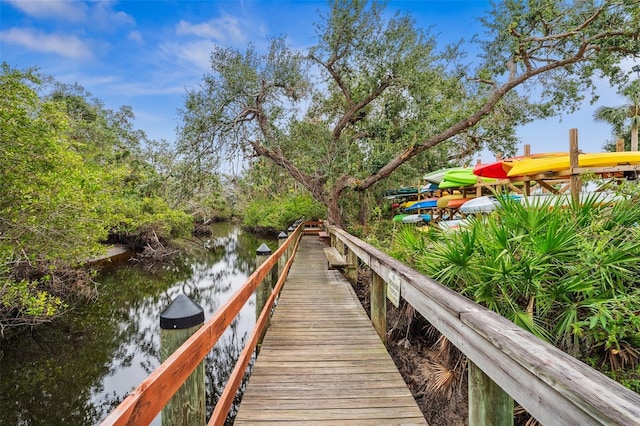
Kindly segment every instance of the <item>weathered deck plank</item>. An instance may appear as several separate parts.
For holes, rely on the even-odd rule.
[[[235,420],[236,425],[263,423],[328,424],[372,425],[383,424],[427,424],[411,394],[377,334],[348,281],[336,270],[328,270],[323,250],[324,244],[316,238],[304,236],[264,340]]]

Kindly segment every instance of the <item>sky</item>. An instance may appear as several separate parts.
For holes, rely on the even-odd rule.
[[[250,41],[258,48],[265,47],[270,37],[285,35],[293,47],[304,49],[315,43],[313,23],[328,9],[325,1],[310,0],[180,1],[131,0],[117,1],[46,0],[0,0],[0,60],[15,68],[38,67],[43,74],[52,76],[58,81],[70,84],[78,83],[95,97],[102,100],[107,108],[115,110],[124,105],[131,106],[136,116],[135,125],[153,139],[174,142],[180,118],[178,112],[183,105],[187,91],[195,89],[209,69],[209,56],[215,46],[245,48]],[[532,153],[565,150],[569,145],[569,129],[578,128],[580,148],[585,152],[599,152],[604,142],[612,139],[610,126],[605,123],[595,123],[592,118],[597,105],[616,106],[626,103],[607,83],[598,82],[600,101],[596,105],[585,104],[578,113],[537,122],[521,127],[518,131],[521,141],[517,151],[522,152],[523,144],[530,144]],[[483,33],[478,20],[489,9],[489,2],[482,0],[391,0],[387,11],[398,10],[411,13],[419,27],[430,28],[442,46],[460,39],[470,40],[473,35]],[[494,160],[487,152],[480,154],[484,162]]]

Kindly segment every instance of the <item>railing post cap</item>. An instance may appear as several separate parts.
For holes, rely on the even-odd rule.
[[[294,227],[292,226],[291,226],[286,230],[289,232],[290,232],[294,231]]]
[[[256,250],[256,254],[259,255],[269,255],[272,253],[270,248],[264,243]]]
[[[172,302],[160,315],[160,325],[161,329],[185,329],[204,323],[204,312],[202,307],[183,294],[179,294]]]
[[[284,232],[284,231],[280,231],[282,232],[278,235],[278,239],[286,239],[288,237],[287,233]]]

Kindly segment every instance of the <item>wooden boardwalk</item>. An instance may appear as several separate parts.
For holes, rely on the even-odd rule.
[[[304,236],[302,240],[264,340],[235,420],[236,425],[267,423],[378,425],[427,424],[410,392],[377,334],[348,281],[337,271],[328,269],[322,243],[317,236]]]

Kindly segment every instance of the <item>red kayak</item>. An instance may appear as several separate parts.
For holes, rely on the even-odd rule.
[[[567,152],[551,152],[547,153],[533,154],[527,157],[523,156],[513,157],[490,163],[478,164],[474,167],[473,174],[484,177],[500,179],[507,179],[515,176],[508,176],[508,173],[516,162],[528,158],[539,158],[561,156],[567,155]]]
[[[511,169],[511,165],[504,163],[508,160],[502,160],[491,163],[478,164],[474,167],[473,174],[478,176],[501,179],[507,179],[507,172]],[[507,170],[504,169],[506,165]]]

